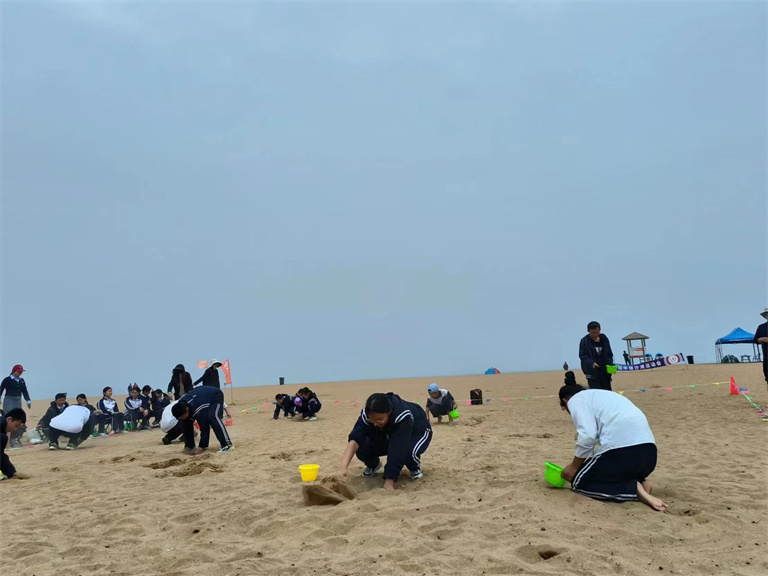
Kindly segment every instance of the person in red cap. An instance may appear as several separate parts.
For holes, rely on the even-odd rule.
[[[13,366],[11,374],[4,379],[0,385],[0,399],[2,399],[3,408],[3,412],[7,413],[15,409],[22,407],[22,395],[26,401],[28,408],[31,407],[31,400],[24,380],[21,375],[25,371],[22,365],[18,364]],[[26,428],[25,426],[21,426],[11,434],[10,442],[11,448],[21,447],[21,438]],[[3,393],[5,393],[5,397],[3,399]]]

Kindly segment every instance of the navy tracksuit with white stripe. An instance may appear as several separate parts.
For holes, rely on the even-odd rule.
[[[384,479],[397,480],[404,465],[413,473],[421,470],[420,455],[425,452],[431,442],[432,430],[424,411],[419,405],[403,400],[397,395],[390,393],[393,409],[385,428],[378,428],[369,421],[364,408],[348,438],[360,444],[355,456],[373,470],[378,466],[381,456],[387,455],[387,461],[384,470]]]
[[[224,423],[222,419],[223,415],[224,396],[221,389],[211,386],[199,386],[184,396],[179,400],[186,402],[190,410],[190,417],[181,421],[186,448],[195,448],[194,433],[194,420],[200,425],[200,440],[199,447],[208,449],[211,426],[222,448],[232,444]]]

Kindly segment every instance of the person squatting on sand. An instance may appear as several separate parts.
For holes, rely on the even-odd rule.
[[[172,406],[172,416],[179,420],[183,433],[185,445],[185,452],[195,456],[208,448],[211,426],[221,446],[220,452],[226,452],[234,449],[222,418],[223,414],[224,396],[221,390],[212,386],[201,386],[184,396]],[[194,424],[196,420],[200,428],[200,438],[199,447],[195,448]]]
[[[36,427],[42,437],[47,437],[50,424],[50,421],[55,417],[62,413],[69,405],[66,400],[66,393],[56,393],[54,401],[51,402],[49,407],[38,423]]]
[[[426,404],[426,411],[427,421],[430,422],[430,415],[437,418],[438,423],[441,423],[443,416],[448,416],[448,422],[450,425],[453,421],[449,413],[456,409],[457,406],[453,396],[447,389],[442,389],[435,383],[428,385],[428,396]]]
[[[581,365],[590,389],[596,389],[611,390],[611,384],[612,376],[607,373],[607,366],[614,363],[613,354],[609,340],[605,334],[601,334],[601,327],[598,322],[592,321],[587,326],[588,334],[581,339],[579,347],[579,354]]]
[[[315,393],[306,386],[298,391],[297,396],[302,401],[297,406],[300,420],[317,420],[316,414],[321,410],[322,404]]]
[[[76,448],[91,436],[95,423],[94,418],[89,409],[85,406],[77,405],[69,406],[60,414],[51,419],[49,429],[49,450],[58,450],[59,446],[58,441],[61,435],[70,438],[66,450],[72,450]]]
[[[296,416],[296,412],[295,397],[288,394],[277,394],[275,397],[275,408],[273,416],[273,420],[278,420],[282,410],[284,417],[288,418],[292,418]]]
[[[584,390],[580,385],[566,385],[559,390],[560,408],[570,414],[577,431],[575,454],[572,463],[565,467],[561,474],[564,479],[571,482],[572,490],[595,499],[615,502],[640,501],[659,511],[666,511],[668,504],[651,495],[652,487],[647,478],[655,468],[657,460],[657,447],[645,415],[629,400],[622,395],[604,390]]]
[[[113,390],[110,386],[103,389],[103,397],[97,403],[97,407],[103,417],[98,423],[98,432],[101,437],[106,435],[105,423],[110,423],[113,432],[118,433],[123,432],[125,419],[124,414],[119,411],[117,400],[112,399]]]
[[[0,475],[0,479],[23,478],[26,476],[17,472],[5,451],[8,446],[9,438],[12,434],[26,423],[26,413],[20,408],[14,408],[3,414],[0,420]]]
[[[340,465],[340,476],[344,479],[349,477],[348,467],[354,455],[365,464],[364,477],[371,478],[382,468],[380,456],[388,456],[384,471],[384,490],[393,490],[403,467],[407,467],[414,481],[423,477],[420,457],[428,448],[432,435],[432,429],[424,411],[419,405],[401,399],[398,395],[391,393],[376,393],[369,397],[348,438],[348,444]]]

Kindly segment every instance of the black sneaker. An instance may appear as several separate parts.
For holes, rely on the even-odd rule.
[[[59,450],[59,448],[58,444],[50,443],[49,444],[49,450]]]
[[[162,439],[162,443],[165,445],[169,445],[171,444],[171,440],[166,436],[165,435]]]
[[[383,466],[381,462],[381,460],[375,468],[366,467],[363,473],[363,477],[369,478],[374,477],[377,472],[381,470]]]

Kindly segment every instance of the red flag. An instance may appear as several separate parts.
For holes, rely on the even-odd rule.
[[[225,384],[230,385],[232,384],[230,369],[230,364],[229,359],[228,359],[223,362],[223,363],[221,367],[224,373],[225,377]]]

